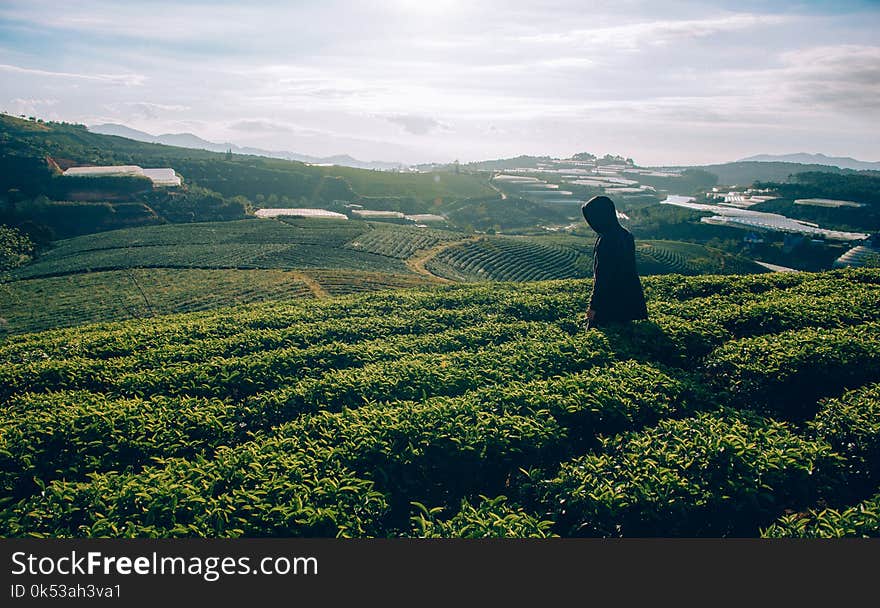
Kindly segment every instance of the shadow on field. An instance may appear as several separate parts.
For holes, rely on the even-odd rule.
[[[661,363],[667,365],[680,367],[686,364],[690,359],[689,353],[681,348],[680,344],[673,340],[664,328],[655,322],[650,320],[609,324],[590,331],[598,331],[604,334],[613,350],[620,359],[632,359],[644,362]]]

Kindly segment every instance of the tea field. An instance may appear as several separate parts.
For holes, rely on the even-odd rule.
[[[456,231],[352,220],[281,218],[277,220],[248,220],[148,226],[102,232],[58,241],[34,261],[0,278],[0,319],[6,332],[15,334],[94,322],[122,320],[293,297],[319,297],[457,281],[511,280],[516,281],[590,277],[592,270],[593,239],[573,236],[521,237],[474,235]],[[688,274],[764,272],[758,264],[699,245],[661,241],[638,242],[639,268],[642,274]]]
[[[383,273],[353,270],[331,270],[313,269],[302,271],[263,269],[130,268],[122,270],[101,271],[19,280],[0,285],[0,316],[6,319],[6,331],[20,333],[117,320],[144,318],[171,313],[197,311],[284,298],[309,298],[433,284],[430,279],[418,275]]]
[[[575,237],[509,237],[499,236],[459,244],[446,249],[429,261],[426,267],[433,273],[444,278],[467,281],[480,280],[515,281],[544,280],[566,278],[584,278],[592,275],[592,252],[594,240]],[[701,245],[681,242],[653,240],[636,242],[636,259],[640,274],[647,275],[675,273],[689,275],[717,273],[722,274],[744,274],[765,272],[764,268],[750,260]]]
[[[589,279],[447,285],[323,298],[290,298],[203,311],[10,336],[0,344],[0,535],[8,537],[208,537],[267,536],[417,537],[880,536],[880,271],[862,269],[822,273],[645,277],[651,320],[586,331],[581,322],[591,287]]]

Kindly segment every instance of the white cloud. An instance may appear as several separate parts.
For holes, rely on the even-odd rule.
[[[136,86],[143,85],[146,79],[143,75],[130,73],[126,74],[98,74],[65,72],[51,71],[21,67],[7,64],[0,64],[0,71],[49,78],[58,78],[110,83],[128,86]]]
[[[617,26],[600,27],[527,35],[519,38],[523,42],[544,44],[573,45],[600,50],[609,49],[634,49],[664,45],[683,40],[704,38],[722,33],[749,30],[764,26],[785,24],[794,21],[793,17],[778,15],[767,15],[747,13],[734,13],[723,17],[685,20],[653,20]]]
[[[54,109],[61,101],[57,99],[35,98],[15,98],[10,100],[4,110],[14,115],[24,114],[30,116],[36,116],[44,118],[48,118],[50,113],[54,114]]]
[[[233,33],[258,32],[259,21],[268,19],[267,12],[259,7],[251,7],[216,3],[212,5],[187,5],[182,2],[155,2],[151,4],[140,2],[122,3],[118,2],[82,0],[78,2],[65,4],[62,10],[53,0],[28,0],[28,2],[12,2],[0,9],[0,18],[15,22],[34,24],[44,29],[48,28],[94,35],[124,37],[138,39],[174,41],[190,41],[196,39],[220,39]]]
[[[167,104],[139,101],[133,102],[124,102],[122,105],[131,110],[144,119],[156,119],[170,112],[183,112],[190,109],[190,106],[178,104]]]
[[[415,115],[397,114],[382,117],[387,121],[400,126],[407,132],[414,135],[426,135],[439,130],[450,130],[450,127],[431,117]]]
[[[832,111],[880,113],[880,46],[839,45],[815,47],[804,51],[787,53],[782,57],[787,65],[782,71],[782,80],[787,89],[787,100],[791,103],[798,103]]]
[[[289,133],[295,131],[292,127],[288,125],[261,119],[249,119],[236,121],[228,125],[229,129],[236,131],[264,133]]]

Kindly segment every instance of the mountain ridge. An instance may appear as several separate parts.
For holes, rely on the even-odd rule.
[[[408,166],[399,162],[377,161],[363,161],[346,154],[323,157],[318,157],[287,151],[275,151],[245,146],[239,146],[230,142],[219,143],[206,140],[192,133],[167,133],[155,135],[116,123],[103,123],[88,126],[88,130],[97,134],[117,136],[147,143],[155,143],[185,148],[200,149],[221,153],[229,150],[237,154],[245,154],[290,160],[313,164],[329,164],[364,169],[376,169],[383,170],[404,169]]]
[[[880,162],[866,161],[859,160],[851,157],[838,157],[830,156],[820,153],[811,154],[811,153],[800,152],[798,153],[774,155],[770,154],[760,154],[741,159],[735,162],[789,162],[803,164],[813,164],[833,166],[843,169],[866,170],[880,170]]]

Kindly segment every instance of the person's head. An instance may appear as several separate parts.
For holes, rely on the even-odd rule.
[[[620,227],[617,217],[616,209],[612,200],[605,196],[596,196],[585,203],[582,207],[582,212],[586,221],[594,231],[601,234]]]

